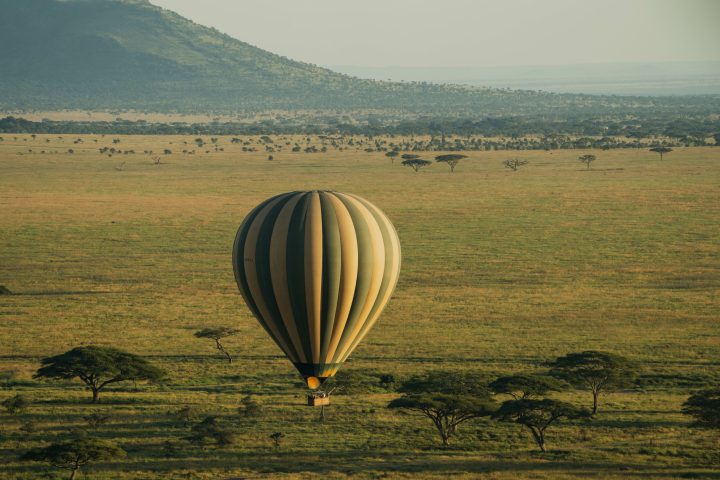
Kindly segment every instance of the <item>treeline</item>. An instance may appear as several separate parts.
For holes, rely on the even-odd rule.
[[[535,148],[575,148],[561,146],[557,140],[560,136],[585,138],[577,148],[588,148],[588,137],[604,138],[603,144],[618,143],[606,140],[615,137],[623,137],[637,140],[658,137],[666,137],[674,140],[677,145],[693,146],[720,143],[720,117],[654,118],[621,118],[610,120],[597,118],[549,120],[543,117],[440,118],[432,117],[422,117],[410,119],[399,119],[391,116],[383,117],[369,115],[357,118],[346,115],[330,116],[325,115],[299,121],[290,117],[285,117],[248,123],[233,122],[191,123],[178,122],[168,123],[153,123],[145,121],[118,120],[114,121],[62,121],[44,120],[36,122],[10,116],[0,119],[0,133],[57,134],[185,135],[260,135],[264,134],[285,135],[301,134],[306,135],[441,135],[448,134],[464,136],[479,135],[490,137],[509,137],[517,141],[522,138],[536,136],[555,139],[551,147],[544,141],[531,146]],[[632,141],[628,141],[614,146],[621,147],[634,146]]]

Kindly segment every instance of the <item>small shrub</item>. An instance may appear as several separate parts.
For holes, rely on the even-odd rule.
[[[19,372],[13,369],[11,370],[6,370],[0,371],[0,384],[4,388],[10,388],[14,385],[17,378]]]
[[[13,415],[21,413],[30,405],[30,401],[25,397],[19,394],[9,398],[2,402],[2,405],[6,410],[9,414]]]
[[[92,428],[97,428],[105,424],[110,420],[110,416],[106,415],[96,412],[90,414],[83,417],[83,418],[88,424]]]
[[[195,406],[185,406],[172,413],[172,417],[173,416],[187,426],[192,422],[196,420],[200,417],[202,413],[201,409]]]
[[[280,448],[281,444],[282,439],[286,436],[281,432],[275,432],[270,435],[270,437],[273,441],[276,448]]]
[[[213,441],[220,447],[231,445],[235,443],[235,435],[233,431],[225,425],[222,422],[218,417],[212,416],[208,416],[199,423],[192,427],[192,434],[185,438],[193,443],[202,444],[209,440]]]
[[[239,413],[244,416],[250,418],[256,418],[262,416],[263,412],[263,408],[262,404],[257,401],[251,396],[247,394],[241,401],[241,407],[239,407]]]
[[[38,424],[32,420],[28,420],[28,421],[23,422],[20,428],[19,427],[20,432],[21,432],[26,435],[30,435],[37,432],[38,430]]]

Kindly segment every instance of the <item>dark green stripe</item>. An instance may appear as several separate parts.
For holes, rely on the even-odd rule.
[[[321,327],[321,351],[320,358],[321,362],[326,359],[332,334],[337,307],[341,274],[341,248],[339,226],[334,208],[326,192],[321,192],[320,197],[322,216],[323,244],[323,263]]]
[[[295,196],[289,195],[278,202],[268,213],[260,228],[255,249],[255,266],[262,297],[270,316],[266,321],[273,324],[292,355],[299,359],[291,338],[283,321],[278,307],[273,288],[271,275],[270,262],[270,245],[272,233],[278,216],[283,207]]]
[[[286,256],[286,265],[288,280],[288,290],[290,302],[299,336],[306,358],[312,359],[312,352],[307,317],[305,275],[305,225],[310,199],[310,194],[306,192],[298,202],[292,214],[289,226]]]
[[[336,197],[346,206],[353,222],[357,237],[358,251],[358,271],[357,282],[351,307],[347,322],[336,352],[332,361],[337,363],[339,354],[344,350],[345,345],[353,341],[350,335],[356,324],[360,321],[359,315],[364,307],[367,295],[369,290],[372,273],[373,260],[371,238],[369,228],[363,215],[353,203],[344,200],[340,195]]]
[[[248,307],[256,318],[257,318],[261,325],[268,333],[272,338],[272,333],[268,328],[263,319],[251,294],[246,278],[244,264],[244,250],[248,232],[252,224],[259,213],[266,205],[278,198],[286,194],[282,194],[271,198],[263,202],[252,210],[245,219],[238,230],[233,247],[233,253],[232,258],[235,277],[238,287],[247,299]]]
[[[244,259],[244,250],[248,232],[252,224],[261,210],[269,203],[282,196],[290,194],[285,193],[273,197],[263,202],[252,210],[245,219],[238,230],[233,247],[233,267],[236,280],[239,289],[245,294],[247,306],[271,339],[282,349],[281,345],[277,341],[259,311],[251,293],[245,276]]]

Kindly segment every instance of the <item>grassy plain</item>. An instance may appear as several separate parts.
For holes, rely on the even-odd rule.
[[[285,153],[243,152],[227,138],[218,139],[224,151],[189,155],[177,154],[192,137],[148,137],[83,137],[83,143],[73,144],[74,137],[7,135],[0,144],[0,282],[15,294],[0,297],[0,370],[17,370],[17,385],[0,391],[0,401],[19,392],[33,400],[32,406],[20,416],[3,415],[0,436],[0,478],[50,478],[59,471],[17,461],[18,454],[84,425],[83,415],[103,411],[112,417],[96,434],[115,441],[128,450],[128,458],[87,468],[87,478],[478,478],[679,478],[720,478],[718,434],[693,427],[678,410],[690,391],[720,381],[720,148],[677,149],[663,160],[644,150],[602,150],[589,172],[576,158],[585,151],[515,152],[470,152],[452,175],[441,163],[415,173],[380,154],[357,149],[322,153]],[[587,423],[564,423],[549,432],[549,453],[541,455],[518,425],[480,421],[463,425],[452,447],[442,449],[428,421],[385,409],[393,395],[335,396],[326,423],[317,423],[317,411],[305,406],[296,374],[250,315],[234,285],[230,254],[234,234],[245,214],[260,201],[279,192],[305,189],[330,189],[355,193],[377,204],[395,222],[403,247],[403,268],[398,289],[378,325],[345,365],[348,370],[372,369],[402,377],[432,369],[468,369],[492,375],[541,369],[542,362],[571,351],[598,349],[621,353],[644,364],[639,388],[603,396],[600,416]],[[111,345],[146,356],[169,372],[168,380],[158,385],[121,385],[105,393],[102,404],[94,407],[80,384],[39,382],[30,379],[41,358],[84,344]],[[170,415],[186,404],[226,417],[237,425],[240,442],[230,448],[195,447],[180,440],[189,430]],[[233,365],[224,364],[210,342],[193,338],[195,329],[216,324],[237,326],[242,333],[226,344],[238,357]],[[259,422],[236,415],[241,397],[255,394],[266,408]],[[176,152],[155,165],[148,154],[100,155],[98,147]],[[515,173],[503,168],[503,159],[520,156],[530,163]],[[588,405],[589,393],[574,391],[559,396]],[[273,448],[269,435],[279,430],[287,436],[281,448]],[[34,432],[20,429],[34,421]]]

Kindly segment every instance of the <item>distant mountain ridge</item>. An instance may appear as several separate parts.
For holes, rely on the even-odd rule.
[[[594,64],[523,66],[411,67],[377,67],[344,65],[328,66],[331,70],[362,78],[396,81],[429,81],[437,83],[447,83],[530,90],[541,90],[557,93],[579,93],[597,95],[635,95],[648,96],[671,95],[720,95],[720,61],[676,61],[669,62],[602,63]]]
[[[718,98],[688,101],[645,99],[621,100],[611,97],[593,97],[585,95],[560,95],[542,92],[445,85],[420,82],[408,84],[355,78],[313,65],[287,59],[198,24],[143,0],[0,0],[0,89],[0,110],[48,110],[71,109],[98,110],[136,110],[148,112],[246,112],[286,109],[342,110],[355,109],[412,112],[418,115],[481,115],[488,116],[542,114],[563,115],[603,115],[657,109],[674,113],[686,111],[694,114],[718,107]]]

